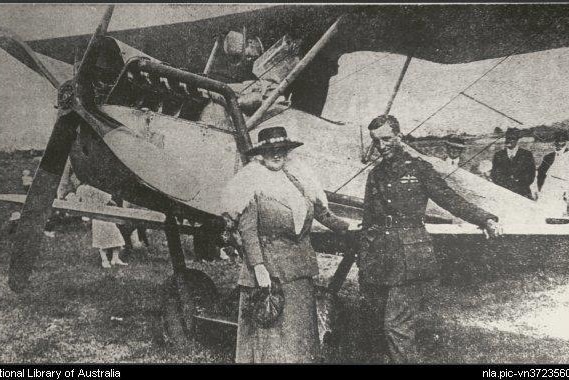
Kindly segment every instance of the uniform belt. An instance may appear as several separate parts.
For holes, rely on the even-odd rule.
[[[381,229],[400,228],[408,228],[423,227],[425,223],[425,218],[416,216],[410,217],[401,216],[385,215],[382,221],[380,217],[379,223],[375,223],[374,226]]]

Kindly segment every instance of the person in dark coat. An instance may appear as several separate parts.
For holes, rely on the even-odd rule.
[[[541,191],[547,176],[548,171],[554,162],[556,157],[569,153],[569,149],[567,146],[567,142],[569,139],[569,135],[566,130],[556,131],[554,138],[554,145],[555,151],[545,155],[537,171],[537,181],[538,191]]]
[[[417,309],[422,300],[424,289],[439,277],[439,266],[436,259],[431,238],[424,225],[427,203],[430,199],[457,216],[484,229],[491,237],[499,234],[498,218],[471,204],[452,190],[430,164],[407,153],[402,145],[398,120],[390,115],[383,115],[373,120],[367,128],[383,160],[369,172],[365,193],[360,249],[358,259],[360,291],[363,297],[362,308],[364,326],[362,347],[368,352],[370,362],[410,363],[418,360],[415,342],[415,325]]]
[[[237,220],[243,248],[244,258],[238,283],[241,287],[235,361],[239,363],[310,363],[320,361],[320,351],[315,292],[313,277],[319,274],[316,254],[310,243],[310,234],[313,218],[335,231],[347,230],[350,225],[329,211],[325,193],[315,181],[313,173],[296,161],[288,159],[288,152],[303,144],[289,139],[283,127],[274,127],[260,130],[257,142],[248,154],[258,156],[240,171],[228,184],[224,198],[228,204],[225,208],[230,219]],[[268,327],[256,323],[251,311],[254,306],[255,292],[262,288],[274,286],[275,282],[279,283],[285,296],[284,309],[272,326]]]
[[[534,158],[532,153],[519,147],[518,142],[520,137],[518,129],[510,128],[505,132],[505,149],[496,152],[493,158],[491,176],[492,181],[498,185],[528,198],[532,199],[532,195],[530,187],[535,178],[536,167]]]

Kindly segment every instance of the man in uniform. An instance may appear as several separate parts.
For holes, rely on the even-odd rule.
[[[499,232],[497,217],[469,203],[452,190],[430,164],[405,152],[400,142],[401,138],[399,124],[396,118],[390,115],[382,115],[371,122],[368,128],[382,159],[369,173],[366,187],[360,251],[358,258],[360,292],[363,297],[362,309],[364,317],[364,347],[372,362],[382,361],[385,353],[390,363],[416,362],[415,329],[416,310],[422,301],[422,293],[426,285],[438,277],[439,271],[430,236],[425,228],[424,223],[427,201],[431,198],[440,206],[467,221],[480,226],[491,236],[497,236]]]
[[[530,151],[520,148],[518,142],[520,137],[518,128],[509,128],[505,134],[505,149],[496,152],[493,158],[491,176],[493,182],[498,185],[528,198],[532,199],[532,194],[529,186],[534,182],[536,169],[534,157]]]

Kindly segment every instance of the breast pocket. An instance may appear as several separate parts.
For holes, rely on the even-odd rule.
[[[439,266],[433,249],[432,240],[427,231],[423,228],[418,228],[414,229],[409,229],[401,232],[400,238],[403,254],[405,258],[406,272],[406,280],[425,280],[437,277],[439,274]]]

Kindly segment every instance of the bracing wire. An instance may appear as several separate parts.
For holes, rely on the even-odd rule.
[[[478,78],[471,83],[441,106],[409,132],[406,136],[410,135],[422,126],[464,93],[485,77],[491,72],[508,59],[522,49],[522,47],[540,37],[554,24],[549,22],[548,25],[538,34],[532,38],[525,41],[516,48],[514,52],[502,58],[495,64]],[[492,141],[471,157],[459,166],[462,167],[476,157],[488,149],[499,140],[503,136],[500,136]],[[378,160],[376,159],[359,171],[335,191],[333,192],[335,193],[347,185],[368,168],[373,163]],[[458,168],[447,175],[446,178],[454,173]]]

